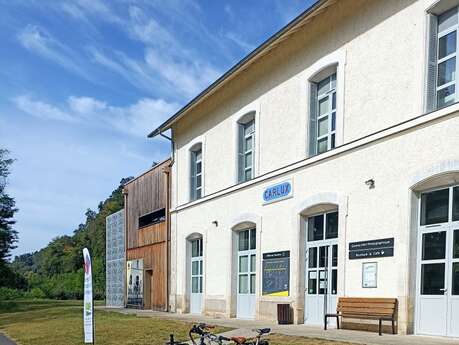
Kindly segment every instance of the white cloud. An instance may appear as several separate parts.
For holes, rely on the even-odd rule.
[[[174,60],[172,56],[166,59],[159,55],[157,51],[153,49],[147,49],[146,56],[145,58],[148,65],[150,67],[176,89],[188,97],[192,97],[195,96],[219,76],[219,72],[209,65],[203,62],[195,61]]]
[[[103,102],[90,97],[81,97],[69,96],[68,103],[71,110],[78,114],[85,115],[89,115],[94,114],[107,108],[107,103]]]
[[[234,17],[234,13],[230,4],[225,4],[224,9],[224,10],[231,19],[235,18]]]
[[[218,77],[220,73],[208,60],[208,56],[203,56],[201,51],[190,49],[190,41],[182,42],[180,39],[180,30],[186,32],[186,38],[199,37],[200,41],[221,51],[225,57],[229,55],[228,48],[214,33],[210,33],[198,18],[203,15],[199,5],[189,1],[177,2],[146,3],[130,4],[120,4],[128,12],[122,16],[117,14],[109,5],[100,0],[78,0],[71,2],[64,2],[58,9],[74,18],[86,21],[85,26],[91,26],[92,19],[108,21],[114,23],[132,39],[141,42],[144,46],[144,58],[135,58],[117,50],[112,50],[107,47],[103,48],[94,41],[87,50],[91,62],[96,63],[117,74],[136,88],[161,97],[169,97],[183,101],[187,100],[195,96]],[[157,19],[162,16],[179,19],[181,26],[179,31],[174,27],[169,29]],[[59,58],[62,64],[65,59]]]
[[[60,3],[60,9],[67,14],[77,19],[83,19],[87,21],[89,16],[97,16],[97,18],[105,21],[122,24],[123,20],[111,9],[111,7],[101,0],[73,0]]]
[[[46,119],[51,120],[56,120],[69,122],[73,122],[75,119],[71,115],[57,107],[51,105],[41,101],[32,100],[30,96],[26,95],[22,95],[12,99],[17,108],[28,114],[38,118]]]
[[[249,52],[253,51],[255,48],[255,46],[247,42],[241,38],[233,32],[227,32],[225,35],[225,37],[232,41],[242,48],[242,49],[248,53]]]
[[[173,103],[169,103],[161,99],[155,99],[145,98],[125,108],[109,106],[99,113],[103,121],[120,131],[135,135],[139,135],[144,136],[159,125],[170,116],[178,109],[178,105]]]
[[[172,45],[177,47],[178,43],[170,32],[162,26],[152,17],[146,15],[142,9],[136,6],[129,6],[130,23],[127,27],[132,37],[146,44],[167,48]]]
[[[169,103],[162,99],[158,99],[144,98],[133,104],[123,107],[112,106],[103,101],[90,97],[82,97],[70,96],[65,105],[57,106],[39,100],[35,100],[27,95],[22,95],[12,99],[17,108],[30,115],[43,119],[61,121],[76,123],[83,123],[96,126],[108,127],[114,130],[131,135],[144,137],[153,129],[159,125],[170,116],[178,109],[179,105],[175,103]]]
[[[114,51],[112,56],[110,56],[100,50],[93,47],[89,49],[92,59],[92,61],[99,64],[108,69],[118,74],[133,86],[138,89],[153,93],[159,90],[164,94],[165,93],[164,87],[145,62],[133,59],[118,51]]]
[[[36,25],[27,25],[18,35],[18,39],[24,48],[56,63],[67,69],[84,77],[87,79],[91,79],[88,73],[80,65],[76,63],[78,59],[76,58],[77,54],[71,49],[62,43],[54,37],[43,28]]]

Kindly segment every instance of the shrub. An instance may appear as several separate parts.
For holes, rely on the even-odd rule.
[[[23,292],[19,290],[13,289],[12,288],[0,287],[0,301],[13,300],[18,299],[23,297]]]
[[[39,288],[32,288],[31,290],[24,293],[24,298],[31,299],[42,299],[46,298],[46,294]]]

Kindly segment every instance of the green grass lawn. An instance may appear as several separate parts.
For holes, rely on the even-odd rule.
[[[22,301],[0,302],[0,330],[21,345],[83,345],[83,330],[82,301],[60,301],[38,300],[36,301]],[[163,345],[169,338],[169,333],[174,333],[177,340],[186,340],[191,324],[180,321],[141,317],[100,310],[95,310],[96,344],[112,345]],[[269,337],[271,345],[340,345],[344,343],[278,335],[273,335]],[[219,327],[215,332],[222,332],[229,329]]]

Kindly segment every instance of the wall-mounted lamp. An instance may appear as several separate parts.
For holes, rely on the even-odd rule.
[[[370,179],[366,181],[365,180],[365,184],[370,188],[368,189],[374,189],[375,187],[375,181],[374,179]]]
[[[213,225],[214,223],[215,227],[218,227],[218,221],[215,220],[213,221],[212,222]]]

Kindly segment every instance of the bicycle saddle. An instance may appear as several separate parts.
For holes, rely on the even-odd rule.
[[[245,343],[247,339],[244,337],[240,336],[238,337],[231,337],[230,339],[236,343],[237,344],[243,344]]]
[[[257,332],[260,334],[266,334],[271,332],[271,329],[269,328],[264,328],[260,329],[257,329]]]

